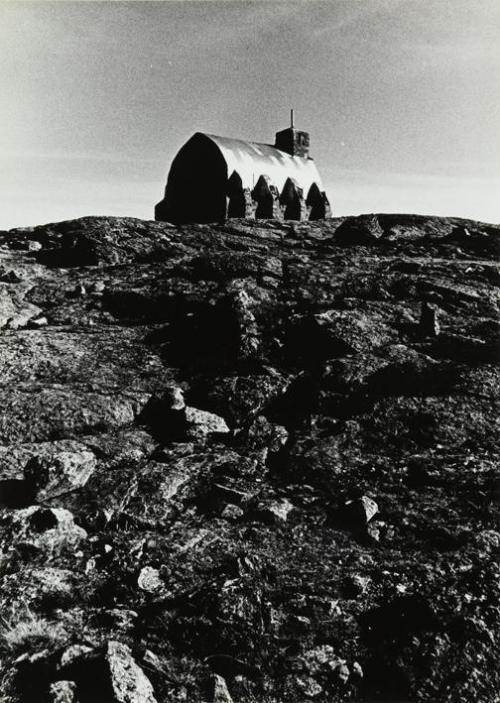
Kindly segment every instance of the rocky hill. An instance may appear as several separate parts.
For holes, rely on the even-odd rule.
[[[272,703],[361,701],[495,703],[500,689],[498,532],[498,332],[500,227],[455,219],[381,214],[311,223],[233,221],[219,226],[181,226],[123,218],[95,217],[0,233],[0,701],[64,703]]]

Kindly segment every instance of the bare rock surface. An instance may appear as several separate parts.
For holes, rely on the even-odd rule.
[[[234,220],[220,225],[173,225],[130,218],[92,217],[0,233],[0,700],[15,703],[53,701],[59,703],[164,703],[208,700],[273,703],[368,701],[494,703],[500,687],[499,547],[498,503],[500,227],[452,218],[381,214],[306,223]]]

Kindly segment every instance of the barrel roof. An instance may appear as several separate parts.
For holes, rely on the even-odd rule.
[[[273,184],[281,191],[288,177],[294,178],[306,196],[313,182],[317,184],[320,190],[323,190],[322,182],[315,164],[311,158],[293,156],[270,145],[202,133],[197,134],[207,138],[216,144],[226,162],[228,170],[228,177],[230,177],[233,171],[237,171],[242,180],[243,187],[252,189],[261,175],[267,175]]]

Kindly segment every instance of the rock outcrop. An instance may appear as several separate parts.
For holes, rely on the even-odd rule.
[[[128,703],[199,701],[329,702],[382,700],[493,703],[500,687],[499,657],[498,489],[499,227],[471,221],[404,215],[374,215],[306,223],[234,220],[222,225],[174,225],[123,218],[91,217],[0,234],[0,699],[7,702]]]

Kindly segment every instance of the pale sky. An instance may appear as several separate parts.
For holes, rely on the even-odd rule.
[[[500,223],[500,0],[334,0],[274,1],[226,0],[143,2],[25,2],[0,0],[0,229],[45,223],[87,215],[125,215],[152,219],[154,206],[162,197],[169,164],[177,151],[196,130],[272,144],[277,130],[287,127],[290,107],[296,110],[296,126],[311,133],[311,148],[336,216],[369,212],[399,212],[460,216]]]

